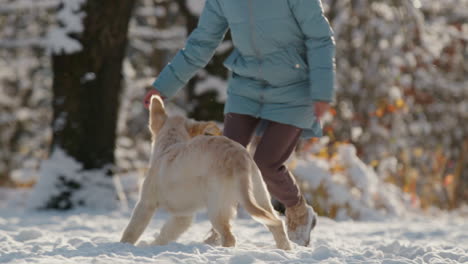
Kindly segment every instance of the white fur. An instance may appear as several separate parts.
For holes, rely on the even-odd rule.
[[[203,136],[214,129],[212,123],[191,122],[182,117],[167,117],[162,102],[158,97],[153,97],[151,101],[150,114],[150,129],[153,135],[152,149],[150,163],[150,168],[143,182],[139,200],[134,210],[130,221],[123,234],[121,242],[135,243],[143,232],[157,208],[163,208],[172,214],[171,218],[163,227],[153,243],[157,245],[163,245],[175,240],[191,225],[193,215],[198,209],[207,208],[209,217],[213,227],[212,235],[205,241],[211,243],[221,241],[222,246],[235,246],[235,238],[231,231],[230,220],[234,215],[237,204],[241,203],[253,217],[266,225],[273,234],[278,248],[287,250],[291,248],[283,223],[274,212],[270,202],[270,197],[267,191],[259,170],[246,150],[239,144],[224,137],[219,136]]]

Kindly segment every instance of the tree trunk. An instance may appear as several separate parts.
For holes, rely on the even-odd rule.
[[[122,64],[125,54],[128,26],[135,0],[88,0],[82,7],[86,15],[83,21],[83,32],[77,36],[72,36],[82,44],[82,51],[70,54],[53,54],[52,59],[54,76],[53,81],[53,141],[51,149],[52,155],[58,148],[82,165],[82,172],[96,170],[105,170],[101,177],[112,176],[111,167],[114,163],[114,152],[116,137],[116,128],[122,77]],[[57,184],[63,185],[59,194],[50,198],[45,207],[57,209],[69,209],[76,205],[69,199],[73,191],[81,188],[81,183],[71,177],[58,176]]]
[[[454,190],[452,202],[450,209],[454,209],[463,205],[468,202],[468,137],[463,142],[457,163],[455,171]]]
[[[224,102],[219,102],[216,99],[218,93],[214,90],[205,92],[199,95],[195,94],[195,90],[196,84],[201,80],[196,74],[187,84],[187,100],[193,104],[193,108],[189,115],[189,117],[199,120],[214,120],[222,122],[224,117],[223,112],[224,106]],[[209,75],[217,76],[226,80],[228,76],[228,70],[223,66],[223,62],[231,52],[230,50],[221,54],[215,54],[210,63],[205,68]],[[187,33],[190,34],[197,26],[199,18],[190,12],[187,0],[177,0],[181,12],[184,16],[186,20],[186,25]],[[230,34],[228,33],[223,41],[231,40]]]

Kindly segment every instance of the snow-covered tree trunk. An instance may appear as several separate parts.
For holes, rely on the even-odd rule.
[[[114,162],[114,155],[119,98],[122,88],[122,64],[125,54],[128,26],[135,0],[101,0],[97,1],[67,0],[62,2],[58,16],[62,26],[55,29],[49,34],[52,48],[53,80],[53,139],[50,158],[41,167],[41,174],[33,198],[34,207],[57,209],[70,209],[80,205],[99,207],[104,199],[106,204],[116,199],[112,179],[112,166]]]

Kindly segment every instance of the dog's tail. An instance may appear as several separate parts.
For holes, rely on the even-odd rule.
[[[277,226],[282,224],[282,221],[272,212],[270,212],[260,206],[255,199],[252,190],[252,178],[253,174],[258,174],[260,173],[258,168],[252,160],[245,157],[246,160],[243,164],[247,165],[245,173],[241,173],[236,177],[239,179],[238,186],[240,193],[241,199],[241,203],[248,213],[255,219],[266,225],[271,226]],[[261,175],[255,175],[255,176],[261,177]]]

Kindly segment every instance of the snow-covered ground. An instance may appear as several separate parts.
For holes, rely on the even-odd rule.
[[[314,230],[310,247],[297,247],[289,252],[276,249],[270,234],[264,227],[253,220],[243,217],[237,218],[233,223],[238,242],[237,248],[212,247],[201,242],[208,232],[210,226],[204,213],[200,213],[189,230],[177,242],[164,246],[137,247],[117,242],[130,216],[130,210],[99,211],[81,210],[66,213],[33,211],[22,208],[21,203],[24,193],[0,189],[0,263],[45,263],[49,264],[60,263],[227,263],[235,264],[254,263],[468,263],[468,208],[452,213],[435,213],[430,216],[414,216],[403,219],[389,219],[385,221],[358,222],[348,221],[337,222],[326,218],[320,218],[318,227]],[[168,216],[163,212],[157,213],[142,239],[149,241]],[[6,197],[14,197],[8,201]]]

